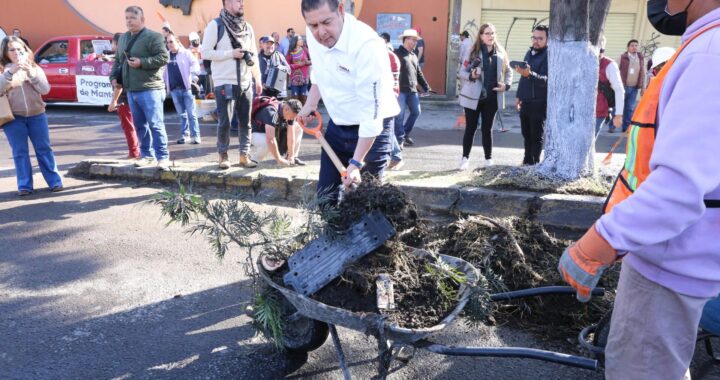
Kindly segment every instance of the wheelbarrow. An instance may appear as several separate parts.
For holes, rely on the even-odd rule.
[[[480,275],[475,267],[466,261],[452,256],[439,255],[441,260],[455,267],[466,275],[466,283],[460,286],[458,303],[450,314],[433,327],[412,329],[400,327],[389,322],[383,315],[374,313],[358,313],[324,304],[285,287],[273,281],[262,265],[258,265],[261,278],[270,286],[278,291],[291,306],[291,310],[287,312],[286,327],[283,337],[283,344],[288,351],[293,353],[313,351],[321,346],[330,334],[345,379],[351,378],[336,326],[340,326],[374,336],[378,343],[378,378],[385,379],[394,360],[409,362],[419,348],[438,354],[454,356],[503,357],[536,359],[595,371],[599,366],[598,360],[589,358],[530,348],[512,347],[493,348],[485,347],[461,347],[442,345],[428,340],[429,336],[440,332],[454,321],[466,305],[475,290]],[[565,286],[551,286],[494,294],[490,296],[491,301],[501,301],[547,294],[575,294],[575,289]],[[416,250],[415,254],[422,258],[430,255],[427,251]],[[604,294],[604,289],[596,288],[591,294],[595,296]]]

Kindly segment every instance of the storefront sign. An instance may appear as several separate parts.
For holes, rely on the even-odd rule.
[[[403,31],[412,27],[412,15],[408,13],[377,13],[377,20],[376,31],[379,33],[387,32],[390,36],[391,42],[394,48],[398,48],[402,43],[398,37],[403,33]]]

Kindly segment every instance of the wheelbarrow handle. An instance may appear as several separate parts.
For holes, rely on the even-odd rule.
[[[545,287],[533,288],[514,291],[492,294],[490,297],[491,301],[502,301],[535,296],[553,294],[575,294],[576,290],[569,286],[547,286]],[[594,288],[591,293],[592,296],[602,296],[606,293],[604,288]]]

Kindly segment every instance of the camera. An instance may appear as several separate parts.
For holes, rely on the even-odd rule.
[[[245,51],[242,59],[244,60],[247,66],[252,66],[256,63],[253,60],[253,53],[248,51]]]
[[[472,62],[470,66],[469,65],[469,70],[472,74],[472,71],[479,68],[482,64],[482,59],[478,57],[476,57]],[[470,81],[474,82],[476,80],[471,78]]]

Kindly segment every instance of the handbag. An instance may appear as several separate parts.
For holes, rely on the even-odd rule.
[[[6,124],[15,119],[12,113],[7,93],[7,91],[0,95],[0,130]]]

